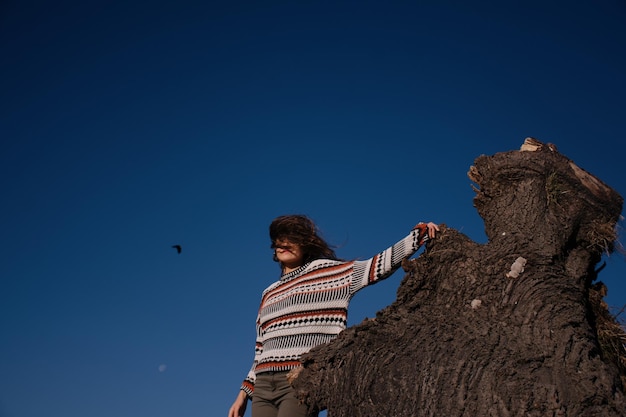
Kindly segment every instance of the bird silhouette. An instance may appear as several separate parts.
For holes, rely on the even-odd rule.
[[[181,245],[174,245],[171,247],[176,249],[178,254],[180,254],[182,250],[182,249]]]

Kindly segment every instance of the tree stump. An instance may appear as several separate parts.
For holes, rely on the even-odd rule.
[[[332,342],[313,349],[303,357],[303,369],[293,383],[299,396],[313,410],[328,409],[328,417],[475,416],[626,416],[626,401],[624,397],[624,339],[603,337],[598,329],[612,319],[601,300],[602,283],[594,283],[602,253],[612,253],[623,202],[621,195],[558,152],[555,146],[527,138],[520,150],[478,157],[468,174],[477,187],[474,205],[484,220],[488,243],[479,245],[457,231],[442,225],[438,238],[429,242],[423,255],[403,263],[405,273],[395,302],[360,324],[346,329]]]

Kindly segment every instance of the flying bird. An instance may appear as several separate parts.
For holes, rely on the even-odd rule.
[[[181,245],[174,245],[171,247],[176,249],[178,254],[180,254],[182,250],[182,249]]]

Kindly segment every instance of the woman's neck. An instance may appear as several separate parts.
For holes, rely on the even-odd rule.
[[[291,266],[287,266],[283,265],[282,271],[284,275],[296,270],[297,269],[301,267],[303,265]]]
[[[288,262],[286,263],[281,263],[282,273],[282,275],[288,274],[301,268],[305,265],[306,265],[306,262],[296,262],[292,263]]]

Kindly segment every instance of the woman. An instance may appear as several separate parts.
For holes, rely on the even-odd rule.
[[[337,258],[334,251],[319,235],[316,225],[308,217],[301,215],[289,215],[276,218],[271,224],[269,230],[275,259],[281,266],[281,278],[263,292],[257,322],[257,335],[254,363],[242,385],[238,396],[229,411],[229,417],[239,417],[244,415],[248,399],[252,398],[252,417],[307,417],[307,407],[298,400],[287,378],[287,373],[301,366],[299,357],[314,347],[332,340],[347,326],[347,309],[350,300],[358,290],[391,276],[399,267],[403,259],[410,257],[430,238],[434,238],[439,228],[435,223],[420,223],[414,227],[410,234],[392,246],[370,259],[362,261],[344,261]]]

